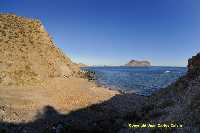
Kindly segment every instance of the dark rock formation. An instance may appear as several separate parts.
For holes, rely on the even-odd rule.
[[[188,75],[192,75],[189,77],[193,76],[191,77],[199,76],[200,74],[200,53],[199,53],[195,56],[193,56],[190,60],[189,58],[188,65]]]

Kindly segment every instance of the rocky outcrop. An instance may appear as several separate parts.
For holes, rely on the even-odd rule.
[[[200,74],[200,53],[198,54],[197,55],[192,57],[192,58],[188,60],[188,76],[189,74],[191,78],[192,77],[199,76]]]
[[[62,53],[62,51],[54,44],[52,39],[49,35],[45,30],[42,24],[39,20],[35,20],[17,16],[12,14],[0,14],[0,84],[20,84],[29,83],[41,80],[45,80],[46,78],[59,77],[68,77],[74,75],[80,69],[75,65],[74,65],[70,59]]]
[[[125,66],[136,67],[147,67],[151,66],[151,63],[148,61],[142,61],[132,60],[126,64],[125,65]]]
[[[200,108],[200,54],[196,54],[198,55],[192,57],[188,62],[188,70],[187,74],[176,81],[176,82],[164,89],[162,89],[151,97],[149,101],[152,101],[148,104],[154,106],[153,110],[148,113],[157,113],[162,114],[157,118],[152,121],[156,122],[167,121],[172,121],[176,123],[180,123],[183,125],[182,132],[196,132],[200,131],[199,125],[200,121],[200,114],[199,116]]]

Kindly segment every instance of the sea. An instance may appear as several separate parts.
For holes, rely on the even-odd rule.
[[[118,90],[124,93],[135,93],[140,95],[149,96],[153,93],[158,90],[166,87],[176,81],[177,79],[186,74],[188,68],[184,67],[162,67],[158,66],[148,67],[130,67],[120,66],[118,67],[83,67],[80,69],[85,70],[90,70],[95,71],[95,75],[96,81],[95,79],[96,84],[115,90]]]

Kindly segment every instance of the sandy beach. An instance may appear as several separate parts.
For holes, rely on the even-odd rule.
[[[55,109],[61,113],[65,113],[92,105],[98,103],[108,100],[112,97],[119,93],[119,92],[106,89],[101,87],[97,87],[93,82],[89,82],[85,79],[77,78],[71,78],[67,79],[61,78],[55,78],[53,79],[49,79],[40,85],[34,86],[1,86],[0,89],[0,116],[1,120],[7,122],[14,122],[16,123],[33,121],[38,113],[46,106],[51,106]]]

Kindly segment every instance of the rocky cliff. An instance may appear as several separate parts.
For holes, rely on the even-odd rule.
[[[125,65],[125,66],[136,67],[146,67],[151,66],[151,63],[148,61],[142,61],[132,60],[126,64]]]
[[[188,60],[188,70],[187,74],[179,79],[174,83],[168,87],[164,89],[161,90],[153,95],[150,99],[150,105],[154,105],[154,110],[149,112],[154,114],[156,113],[161,115],[157,118],[152,121],[161,122],[170,122],[179,123],[183,124],[182,132],[199,132],[200,130],[200,125],[199,127],[200,119],[200,114],[199,116],[200,108],[200,53]]]
[[[63,54],[61,50],[57,48],[52,39],[46,31],[40,21],[17,16],[12,14],[0,14],[0,84],[20,84],[29,83],[53,77],[68,77],[74,75],[79,69],[76,65],[75,66],[68,57]]]

